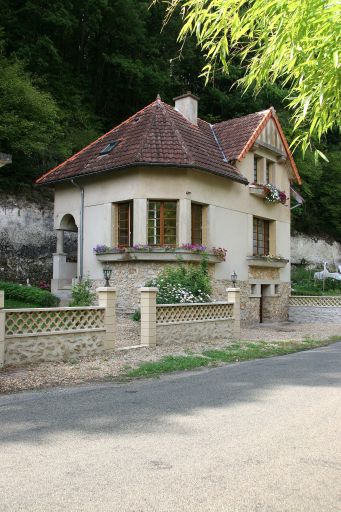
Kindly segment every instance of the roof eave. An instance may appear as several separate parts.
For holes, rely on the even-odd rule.
[[[178,164],[166,163],[144,162],[138,162],[126,165],[98,171],[78,174],[64,178],[53,180],[43,181],[36,181],[35,185],[42,186],[48,186],[55,185],[59,183],[65,183],[70,181],[74,179],[78,179],[87,177],[92,176],[97,176],[112,173],[110,172],[116,171],[139,167],[155,167],[178,168],[190,168],[195,169],[219,176],[245,185],[249,185],[249,181],[244,176],[240,174],[235,176],[226,174],[225,176],[220,170],[209,169],[204,167],[191,164]]]

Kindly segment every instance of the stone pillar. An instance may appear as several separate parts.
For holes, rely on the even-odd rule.
[[[240,339],[241,332],[240,331],[240,289],[238,288],[227,288],[228,302],[233,304],[233,316],[234,324],[233,335],[235,339]]]
[[[147,199],[133,199],[133,241],[134,245],[139,244],[143,245],[147,245]]]
[[[116,289],[111,287],[100,287],[96,289],[98,296],[98,302],[100,306],[105,308],[104,323],[105,329],[104,346],[104,350],[113,350],[115,347],[116,316]]]
[[[179,199],[178,216],[178,245],[186,244],[191,243],[191,199]]]
[[[141,296],[141,345],[146,345],[150,347],[156,347],[156,302],[157,288],[149,287],[144,287],[140,288]]]
[[[4,308],[4,291],[0,290],[0,368],[4,366],[5,350],[5,312],[3,308]]]
[[[56,253],[59,254],[63,254],[64,252],[64,230],[58,229],[54,231],[56,231],[57,240],[56,247]]]

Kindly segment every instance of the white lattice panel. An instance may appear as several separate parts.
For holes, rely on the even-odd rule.
[[[56,333],[68,331],[73,331],[99,329],[104,329],[104,308],[45,308],[47,309],[27,310],[6,310],[6,336],[26,335],[38,335],[42,333]]]
[[[336,307],[341,308],[341,296],[291,296],[289,301],[290,306],[305,307]]]
[[[214,320],[233,319],[233,304],[225,303],[206,303],[204,304],[187,304],[165,305],[157,305],[156,322],[158,324],[165,324],[203,321]]]

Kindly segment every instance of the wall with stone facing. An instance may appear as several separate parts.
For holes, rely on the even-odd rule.
[[[0,280],[5,280],[25,283],[29,277],[31,284],[39,285],[42,280],[49,285],[52,277],[52,255],[55,250],[56,241],[53,229],[53,203],[50,197],[40,191],[28,199],[23,196],[12,196],[0,192]],[[77,247],[75,236],[67,234],[65,238],[65,247],[67,253],[75,252]]]
[[[131,314],[135,309],[139,307],[140,299],[140,287],[145,286],[146,281],[155,277],[160,273],[165,266],[163,262],[140,262],[116,262],[110,267],[113,269],[110,285],[117,289],[117,304],[118,308],[122,313]],[[260,298],[251,296],[251,286],[249,281],[239,281],[235,284],[240,290],[240,311],[242,324],[246,325],[258,323],[260,319]],[[264,300],[263,308],[264,320],[282,321],[288,319],[288,300],[290,288],[290,283],[281,283],[279,290],[280,297],[269,297]],[[230,279],[218,279],[214,277],[214,264],[208,265],[212,284],[212,299],[225,301],[227,296],[226,289],[232,285]],[[280,274],[279,269],[267,268],[254,268],[251,273],[252,279],[280,282]],[[93,280],[93,289],[103,285],[105,281]],[[168,265],[178,265],[176,262]]]
[[[233,338],[234,332],[234,319],[228,319],[226,320],[216,320],[200,321],[184,323],[184,322],[177,324],[173,323],[168,325],[156,324],[156,341],[157,345],[167,345],[170,343],[188,342],[199,341],[199,342],[220,339],[229,339]]]
[[[103,351],[103,343],[105,331],[64,333],[37,336],[9,337],[5,339],[5,366],[12,365],[23,365],[36,362],[68,360],[73,357],[86,356],[95,355]]]
[[[281,283],[279,286],[279,292],[278,296],[263,296],[263,321],[267,322],[276,321],[287,321],[289,316],[289,305],[290,287],[289,283]]]
[[[300,264],[303,260],[309,264],[321,266],[325,262],[337,264],[341,264],[341,243],[330,240],[330,241],[321,239],[303,234],[297,233],[291,237],[291,261],[295,264]]]

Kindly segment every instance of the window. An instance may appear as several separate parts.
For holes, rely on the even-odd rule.
[[[253,256],[263,256],[269,254],[269,227],[270,223],[269,221],[257,218],[253,218]]]
[[[192,203],[191,206],[191,243],[194,244],[201,245],[203,241],[202,233],[203,223],[202,221],[203,217],[203,207],[198,204]]]
[[[158,201],[150,200],[148,203],[148,245],[164,246],[165,245],[176,246],[176,232],[177,224],[176,226],[177,201]]]
[[[266,184],[269,184],[271,182],[272,176],[271,177],[272,162],[268,160],[266,160]]]
[[[258,183],[258,164],[259,158],[255,156],[254,155],[253,170],[253,181],[254,183]]]
[[[111,141],[100,151],[100,155],[104,155],[109,153],[110,152],[117,146],[120,141],[118,140],[114,140],[116,141]]]
[[[118,247],[129,247],[133,245],[133,203],[131,200],[130,202],[118,203],[117,206],[118,224],[117,222],[118,231],[117,235]]]

